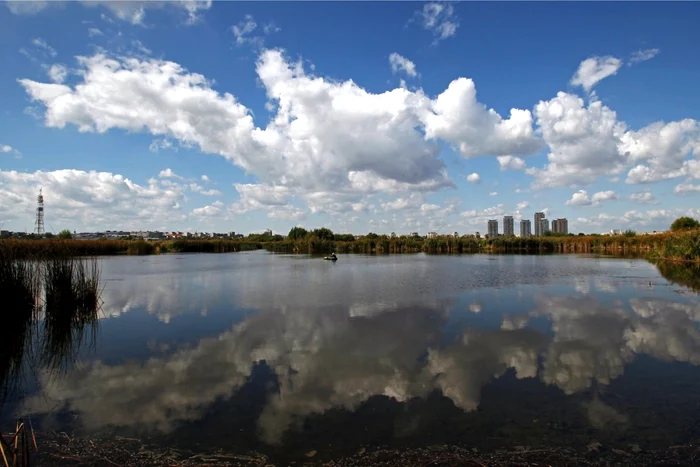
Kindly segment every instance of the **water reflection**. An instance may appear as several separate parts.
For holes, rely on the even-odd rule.
[[[362,414],[353,420],[364,429],[363,442],[387,442],[401,438],[435,442],[474,441],[476,436],[519,444],[522,436],[540,439],[572,429],[583,435],[590,428],[621,434],[645,416],[638,407],[650,406],[647,400],[628,405],[623,397],[610,395],[629,392],[651,361],[696,365],[700,362],[700,305],[696,299],[670,294],[668,288],[640,289],[638,283],[660,283],[653,266],[641,262],[619,263],[578,258],[579,264],[549,256],[539,272],[520,282],[532,265],[530,258],[497,260],[431,258],[413,268],[371,259],[330,267],[323,262],[306,262],[281,258],[250,261],[241,255],[238,263],[210,270],[195,263],[194,270],[165,274],[149,273],[125,287],[133,297],[109,286],[105,295],[117,321],[140,312],[155,314],[170,327],[186,314],[200,315],[202,309],[227,314],[244,311],[235,325],[180,346],[163,342],[153,346],[162,348],[145,359],[111,364],[102,357],[51,383],[44,381],[42,396],[29,398],[25,405],[38,414],[57,406],[77,414],[80,428],[89,432],[115,428],[197,436],[219,432],[240,432],[242,446],[250,450],[255,442],[288,447],[291,440],[310,435],[309,426],[323,426],[341,433],[351,413]],[[388,434],[366,422],[381,413],[390,418]],[[499,269],[505,271],[496,288],[482,276],[495,277]],[[683,374],[694,381],[700,380],[689,368]],[[628,372],[631,383],[615,386]]]
[[[24,370],[39,367],[47,368],[54,372],[68,369],[68,365],[77,355],[83,343],[94,344],[96,336],[97,316],[101,304],[100,295],[99,267],[97,259],[56,258],[30,261],[14,258],[11,247],[1,246],[0,251],[0,295],[3,299],[7,312],[3,318],[5,323],[0,329],[0,389],[3,399],[15,389],[22,379]]]

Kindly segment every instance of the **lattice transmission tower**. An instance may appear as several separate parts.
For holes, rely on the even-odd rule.
[[[42,193],[42,189],[40,187],[40,191],[37,200],[36,216],[35,227],[36,235],[43,236],[45,232],[44,225],[44,198]]]

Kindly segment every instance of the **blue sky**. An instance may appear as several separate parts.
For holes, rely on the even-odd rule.
[[[571,231],[602,232],[611,229],[663,230],[679,215],[700,216],[695,204],[700,190],[700,92],[698,3],[593,3],[231,2],[7,2],[0,6],[0,193],[0,223],[3,229],[32,231],[36,192],[42,186],[46,197],[46,222],[49,230],[144,229],[257,232],[268,228],[284,234],[294,225],[355,232],[485,232],[487,219],[510,215],[531,220],[535,211],[544,209],[550,218],[568,217]]]

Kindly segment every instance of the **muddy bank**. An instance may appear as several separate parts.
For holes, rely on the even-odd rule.
[[[196,452],[170,447],[166,448],[145,444],[141,440],[130,438],[101,439],[73,438],[64,433],[38,436],[39,451],[32,465],[53,466],[170,466],[174,467],[197,466],[250,466],[263,467],[287,465],[297,465],[340,467],[373,466],[465,466],[469,467],[492,466],[651,466],[679,466],[694,465],[696,459],[700,461],[700,448],[694,445],[672,446],[664,450],[646,451],[635,445],[629,445],[625,450],[609,448],[594,442],[590,444],[585,452],[578,452],[567,448],[531,449],[524,447],[516,450],[482,453],[475,449],[469,449],[453,446],[433,446],[409,449],[362,448],[355,455],[323,462],[315,458],[320,452],[312,451],[306,452],[306,458],[286,463],[276,463],[262,454],[254,452],[233,454],[220,451]]]

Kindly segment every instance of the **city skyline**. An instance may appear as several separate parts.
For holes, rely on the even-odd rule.
[[[483,230],[488,219],[511,213],[515,223],[540,211],[567,218],[569,231],[604,232],[612,229],[663,230],[678,216],[700,217],[696,200],[700,177],[697,149],[700,145],[700,96],[695,90],[700,60],[691,45],[700,35],[692,20],[700,11],[697,2],[624,4],[608,3],[474,3],[214,2],[86,3],[78,2],[1,2],[0,22],[7,26],[3,44],[5,72],[0,77],[0,127],[0,224],[13,231],[33,230],[36,193],[43,186],[47,204],[46,228],[86,230],[115,229],[128,225],[146,229],[255,232],[270,228],[283,233],[294,225],[321,226],[344,232],[438,231],[443,232]],[[488,51],[474,46],[496,25],[507,27],[513,37],[492,37]],[[646,25],[641,31],[626,20],[632,14]]]

